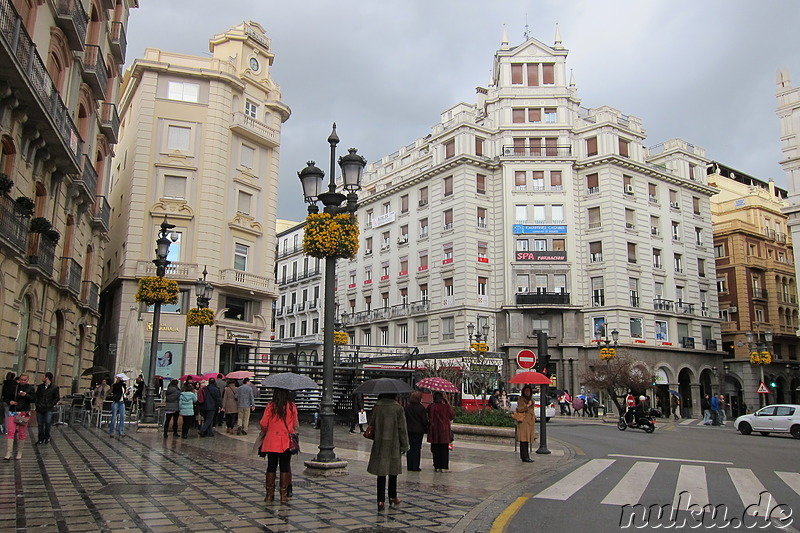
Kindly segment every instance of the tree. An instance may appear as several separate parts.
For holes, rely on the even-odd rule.
[[[624,414],[626,408],[625,399],[629,391],[644,393],[652,384],[652,370],[644,363],[639,361],[635,362],[628,358],[619,356],[608,360],[604,363],[600,362],[589,366],[588,370],[581,375],[581,382],[594,389],[606,391],[616,406],[620,415]]]

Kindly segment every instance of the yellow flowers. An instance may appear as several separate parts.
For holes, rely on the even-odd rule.
[[[473,352],[478,353],[486,353],[488,350],[488,344],[485,342],[473,342],[470,344],[470,348]]]
[[[190,308],[186,316],[186,324],[188,327],[201,326],[210,326],[214,324],[214,312],[208,308]]]
[[[346,345],[349,340],[347,333],[342,331],[334,331],[333,341],[335,345]]]
[[[760,352],[753,350],[750,355],[750,363],[756,365],[764,365],[771,364],[772,360],[771,353],[766,350]]]
[[[600,358],[605,361],[607,361],[616,357],[617,356],[616,349],[614,348],[601,348],[600,351]]]
[[[135,296],[136,301],[151,305],[158,303],[165,304],[174,304],[178,302],[179,291],[178,282],[155,276],[140,278],[137,292]]]
[[[359,246],[359,231],[356,218],[348,214],[341,214],[333,215],[326,213],[316,213],[307,215],[303,243],[304,253],[313,257],[322,258],[333,257],[350,259],[356,256]]]

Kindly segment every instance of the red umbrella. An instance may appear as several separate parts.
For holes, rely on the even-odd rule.
[[[179,381],[201,381],[203,377],[195,375],[189,374],[188,374],[179,378]]]
[[[509,381],[509,383],[514,384],[522,384],[545,385],[550,385],[551,381],[549,377],[541,373],[533,371],[529,371],[516,374]]]
[[[430,378],[425,378],[416,383],[416,387],[428,389],[434,391],[449,392],[456,393],[460,392],[459,388],[451,382],[443,378],[437,377],[428,377]]]
[[[241,370],[232,372],[225,376],[226,379],[237,379],[252,378],[256,375],[251,371]]]
[[[204,375],[200,376],[201,380],[208,380],[212,378],[215,379],[219,379],[223,378],[223,374],[222,374],[218,372],[209,372],[211,373],[202,374]]]

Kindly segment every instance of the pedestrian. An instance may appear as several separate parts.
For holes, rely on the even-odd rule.
[[[15,389],[17,382],[15,372],[8,372],[2,386],[2,413],[0,413],[2,420],[2,434],[6,434],[8,430],[6,423],[6,418],[10,410],[9,405],[10,405],[10,401],[14,399]]]
[[[165,398],[165,412],[166,416],[163,431],[163,438],[167,438],[169,425],[171,420],[173,421],[173,434],[176,438],[178,435],[178,425],[180,413],[180,400],[181,392],[178,385],[178,380],[172,379],[167,388]]]
[[[142,374],[139,374],[134,383],[133,387],[134,391],[132,399],[136,404],[139,409],[141,409],[141,403],[143,399],[146,387]]]
[[[708,394],[705,394],[701,400],[701,409],[703,413],[703,425],[711,425],[711,407]]]
[[[677,395],[673,394],[672,396],[671,394],[671,411],[673,416],[676,421],[680,418],[678,414],[679,409],[680,405],[680,400]]]
[[[359,393],[352,393],[352,409],[351,416],[350,433],[355,433],[355,428],[356,424],[358,424],[362,434],[363,433],[363,429],[360,422],[360,416],[364,411],[364,407],[363,396]]]
[[[428,416],[427,411],[421,402],[423,395],[422,391],[415,391],[410,394],[409,402],[405,407],[406,424],[408,433],[409,449],[406,456],[407,470],[410,472],[416,472],[421,471],[420,465],[421,457],[421,448],[424,436],[427,431],[428,423]]]
[[[185,382],[179,400],[179,412],[182,418],[182,423],[181,438],[185,439],[188,438],[188,431],[195,426],[195,405],[197,402],[197,394],[192,384],[188,382]]]
[[[116,379],[111,388],[111,418],[109,428],[109,436],[113,439],[115,426],[116,426],[119,438],[124,438],[124,432],[125,406],[124,401],[125,385],[123,378],[126,374],[117,374]]]
[[[198,400],[204,420],[199,432],[200,437],[214,436],[215,432],[213,426],[216,414],[222,406],[222,397],[216,383],[215,378],[210,378],[207,385],[199,390]]]
[[[431,450],[433,458],[434,472],[449,472],[449,446],[452,441],[451,421],[455,418],[455,413],[453,408],[444,397],[443,393],[436,390],[433,394],[433,403],[428,406],[428,419],[427,440],[431,445]]]
[[[724,394],[719,394],[719,407],[720,425],[725,425],[725,421],[727,420],[727,402],[725,398]]]
[[[242,386],[237,389],[238,419],[239,424],[236,433],[238,434],[247,435],[247,430],[249,426],[249,422],[251,413],[255,408],[255,401],[254,388],[249,385],[250,379],[244,377]]]
[[[489,405],[492,410],[500,410],[500,390],[495,388],[492,395],[489,400]]]
[[[500,402],[501,409],[504,411],[510,411],[511,409],[511,403],[506,391],[504,389],[501,393],[499,402]]]
[[[275,387],[272,400],[266,407],[260,423],[261,431],[264,436],[260,451],[267,456],[267,467],[265,479],[265,487],[266,493],[265,502],[273,502],[277,470],[280,466],[280,474],[279,491],[281,503],[288,503],[289,493],[289,487],[291,483],[291,469],[290,434],[297,433],[298,415],[296,404],[292,401],[288,390]]]
[[[17,379],[14,388],[14,393],[12,397],[9,401],[9,414],[6,418],[7,436],[7,450],[4,460],[10,460],[13,451],[15,436],[17,441],[17,447],[16,460],[22,460],[22,446],[23,442],[27,437],[27,427],[30,420],[30,413],[31,405],[35,399],[35,392],[33,386],[28,383],[28,376],[22,373]]]
[[[237,401],[237,392],[238,388],[234,379],[231,379],[227,381],[223,394],[222,408],[225,414],[226,432],[228,434],[234,434],[238,415],[239,405]]]
[[[525,385],[522,390],[519,398],[517,402],[517,406],[515,420],[517,420],[517,438],[519,442],[520,450],[520,455],[522,462],[535,462],[530,457],[530,444],[536,440],[535,424],[536,420],[534,404],[532,396],[532,389],[530,385]]]
[[[585,403],[584,399],[580,396],[576,396],[573,400],[573,412],[574,416],[584,416],[582,410]]]
[[[102,410],[103,407],[103,403],[106,399],[111,389],[110,385],[108,385],[108,378],[102,378],[100,383],[96,386],[93,394],[94,398],[93,404],[95,409]]]
[[[376,489],[378,511],[383,511],[385,507],[388,475],[388,497],[390,505],[398,506],[400,502],[397,492],[397,477],[402,471],[401,455],[409,450],[408,432],[404,410],[396,400],[397,394],[380,394],[372,412],[372,425],[374,429],[374,435],[367,469],[368,473],[377,476]],[[448,444],[445,444],[445,452]]]
[[[718,393],[714,393],[710,401],[712,421],[712,425],[716,426],[720,425],[719,404],[719,400]]]
[[[46,372],[42,379],[42,383],[37,387],[35,395],[35,402],[37,415],[38,433],[38,439],[36,444],[46,444],[50,442],[53,410],[60,399],[60,394],[59,387],[52,382],[54,375],[50,372]]]

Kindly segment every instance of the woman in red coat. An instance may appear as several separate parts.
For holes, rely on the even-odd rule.
[[[447,403],[442,392],[437,391],[433,393],[433,402],[428,408],[428,417],[429,421],[427,442],[431,443],[431,451],[433,456],[434,472],[444,472],[449,471],[449,445],[451,441],[451,422],[455,417],[454,408]]]
[[[290,400],[289,390],[275,388],[272,401],[267,405],[260,423],[261,429],[265,436],[260,450],[266,453],[267,457],[266,485],[266,495],[265,502],[273,501],[277,467],[280,466],[280,503],[288,503],[288,492],[291,481],[291,454],[288,449],[290,444],[288,434],[297,432],[298,416],[296,404]]]

